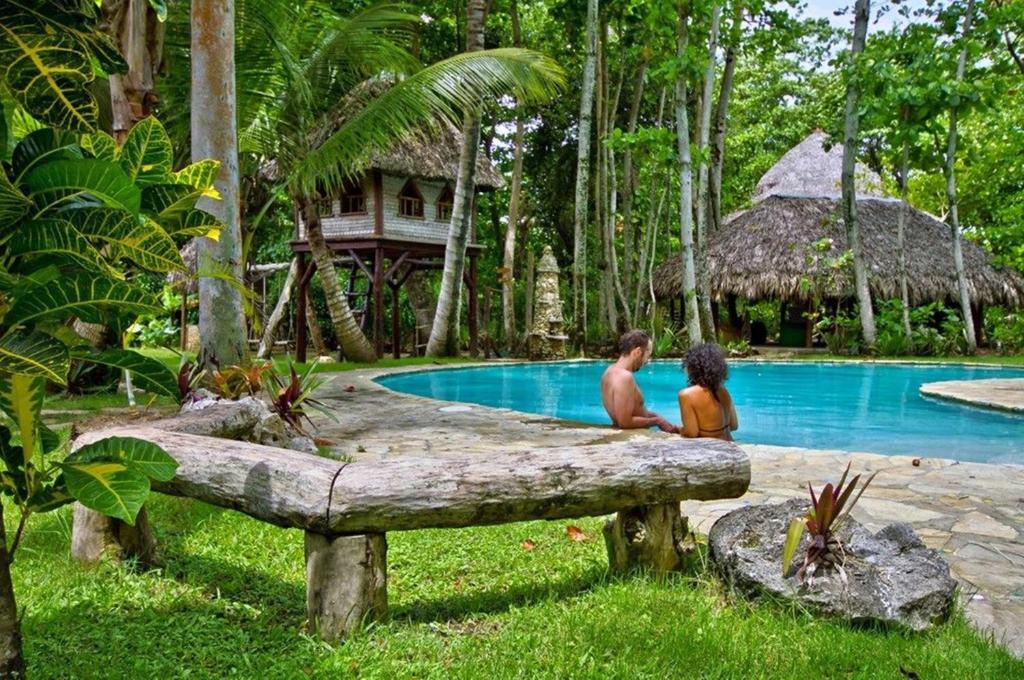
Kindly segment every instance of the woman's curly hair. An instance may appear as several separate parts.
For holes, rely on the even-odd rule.
[[[717,400],[718,396],[717,392],[728,377],[728,368],[724,352],[717,344],[707,343],[693,346],[687,352],[683,360],[683,366],[687,373],[690,386],[699,385],[709,390],[713,397]]]

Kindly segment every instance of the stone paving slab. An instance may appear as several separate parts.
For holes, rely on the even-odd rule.
[[[747,444],[739,443],[751,456],[753,482],[743,498],[709,502],[685,501],[682,508],[699,532],[706,534],[714,520],[732,509],[753,503],[774,502],[807,495],[806,482],[819,486],[838,479],[847,463],[852,461],[852,474],[880,471],[852,514],[874,532],[893,521],[910,522],[927,545],[942,552],[962,586],[967,615],[976,628],[990,634],[1019,657],[1024,657],[1024,466],[964,463],[949,460]],[[319,436],[329,440],[338,456],[353,460],[378,460],[397,455],[436,455],[472,451],[484,455],[671,435],[650,431],[622,431],[507,410],[435,400],[393,392],[371,380],[382,374],[416,369],[366,370],[336,374],[317,394],[337,417],[337,423],[316,416]]]
[[[963,403],[986,408],[1009,411],[1024,414],[1024,378],[1005,378],[1001,379],[984,379],[935,382],[923,384],[920,388],[920,393],[925,396]]]

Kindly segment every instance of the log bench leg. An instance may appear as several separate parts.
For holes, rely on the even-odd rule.
[[[79,503],[74,503],[71,545],[71,557],[80,563],[90,566],[97,564],[105,553],[116,559],[136,558],[140,566],[146,567],[154,566],[158,561],[156,541],[149,523],[145,505],[140,510],[133,526],[121,520],[109,517],[87,508]]]
[[[683,568],[688,550],[684,544],[688,531],[687,517],[682,516],[678,502],[635,507],[617,512],[616,517],[605,524],[604,533],[611,572],[620,574],[638,570],[649,570],[659,575]]]
[[[318,632],[322,639],[329,642],[338,641],[367,621],[382,620],[387,614],[386,534],[375,534],[340,536],[327,536],[307,531],[305,535],[307,594],[307,614],[310,628]]]

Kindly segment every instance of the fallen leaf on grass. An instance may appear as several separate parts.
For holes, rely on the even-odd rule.
[[[463,585],[461,579],[457,578],[454,583],[454,590],[457,592],[461,593],[463,590]]]
[[[531,551],[535,549],[537,545],[536,542],[531,539],[526,539],[521,542],[521,546],[524,551]]]
[[[343,388],[344,393],[345,392],[349,392],[349,393],[357,391],[354,385],[348,385]]]
[[[577,526],[573,525],[568,525],[566,528],[566,532],[569,539],[573,541],[586,541],[590,539],[590,536]]]

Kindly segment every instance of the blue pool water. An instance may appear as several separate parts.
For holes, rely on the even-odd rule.
[[[969,461],[1024,464],[1024,416],[977,409],[920,397],[918,389],[922,383],[947,380],[1024,377],[1024,370],[961,366],[928,366],[903,364],[755,363],[732,363],[727,384],[736,404],[741,425],[736,440],[755,443],[950,458]],[[602,407],[598,386],[605,362],[569,362],[526,364],[416,372],[383,377],[378,382],[394,390],[439,399],[473,403],[598,424],[610,423]],[[636,375],[650,409],[679,424],[680,418],[676,394],[686,383],[678,362],[654,362]]]

